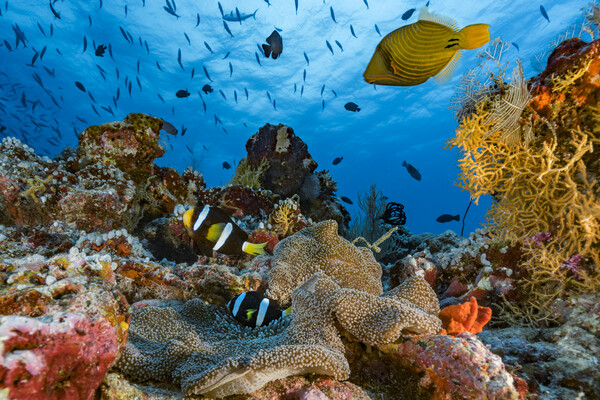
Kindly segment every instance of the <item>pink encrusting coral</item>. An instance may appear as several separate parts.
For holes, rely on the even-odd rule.
[[[73,399],[91,399],[110,366],[115,360],[118,354],[117,335],[116,329],[104,318],[93,320],[83,315],[73,313],[55,314],[50,320],[45,321],[28,317],[14,316],[5,316],[0,318],[0,379],[4,398],[36,400]]]

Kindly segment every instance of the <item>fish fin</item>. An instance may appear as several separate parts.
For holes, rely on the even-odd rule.
[[[265,253],[264,247],[265,247],[268,242],[258,244],[254,243],[244,242],[242,246],[242,251],[248,254],[255,255],[260,255]]]
[[[460,221],[460,215],[458,214],[453,217],[456,221]]]
[[[440,24],[448,27],[452,29],[457,32],[460,30],[458,24],[451,18],[434,14],[429,12],[427,6],[424,6],[421,10],[419,16],[419,21],[428,21]]]
[[[265,56],[265,57],[269,57],[271,53],[271,47],[268,45],[263,44],[262,46]]]
[[[448,82],[452,76],[460,60],[461,56],[461,52],[459,49],[455,55],[439,74],[433,77],[437,83],[442,84]]]
[[[210,242],[214,242],[218,241],[224,229],[226,224],[224,223],[218,223],[210,226],[206,235],[206,239]]]
[[[489,25],[485,24],[473,24],[466,27],[459,31],[460,39],[459,46],[463,49],[475,49],[480,47],[484,45],[490,41],[489,29]]]
[[[249,320],[251,319],[253,314],[258,310],[256,309],[247,309],[246,312],[246,316],[247,320]]]
[[[259,10],[257,8],[254,13],[252,15],[254,19],[256,19],[255,14],[256,16],[256,12]]]
[[[192,225],[192,221],[191,221],[194,211],[193,207],[184,213],[183,218],[183,223],[186,228],[191,227]]]

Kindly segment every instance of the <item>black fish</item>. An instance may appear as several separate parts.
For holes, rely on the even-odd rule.
[[[202,87],[202,91],[206,94],[211,93],[213,93],[213,89],[210,85],[206,84]]]
[[[184,35],[187,41],[188,41],[188,45],[191,45],[191,42],[189,36],[188,37],[187,33],[184,32]]]
[[[107,48],[107,46],[100,44],[95,50],[95,55],[99,57],[103,57],[105,52]]]
[[[271,55],[273,59],[277,59],[281,54],[283,49],[282,38],[280,34],[275,30],[271,34],[266,40],[268,45],[263,44],[262,47],[264,53],[267,58]]]
[[[190,96],[190,94],[187,90],[181,89],[176,92],[176,97],[181,98],[186,98]]]
[[[173,135],[177,135],[178,131],[177,130],[173,125],[168,122],[163,120],[163,124],[161,128],[161,130],[163,130],[167,133]]]
[[[518,50],[516,51],[520,51],[519,46],[514,42],[512,42],[512,45]]]
[[[227,99],[223,91],[221,90],[219,90],[219,91],[223,98],[227,101]]]
[[[346,203],[351,205],[354,203],[349,198],[345,196],[341,196],[340,199]]]
[[[211,79],[208,71],[206,67],[204,65],[203,68],[205,75],[206,76],[208,80],[212,82],[212,79]]]
[[[158,98],[164,103],[165,103],[164,99],[163,98],[160,94],[157,93]]]
[[[373,25],[375,26],[375,28],[376,32],[380,35],[378,36],[382,36],[380,31],[377,25],[378,24]]]
[[[386,209],[381,217],[378,218],[382,219],[385,223],[392,225],[404,225],[406,222],[406,216],[403,210],[404,206],[399,203],[391,202],[386,205]]]
[[[349,102],[344,105],[344,108],[349,111],[355,112],[359,112],[361,109],[356,103],[352,102]]]
[[[309,66],[310,62],[308,57],[305,51],[304,53],[304,57],[307,63],[307,66]]]
[[[332,164],[334,165],[338,165],[343,159],[343,157],[337,157],[333,160]]]
[[[60,19],[61,19],[61,17],[60,15],[54,8],[51,0],[50,1],[49,3],[50,7],[50,8],[55,17],[55,18]]]
[[[229,63],[230,77],[232,77],[233,71],[233,67],[230,61]]]
[[[227,52],[225,56],[222,58],[223,60],[227,58],[228,58],[228,57],[230,54],[230,52]]]
[[[334,55],[334,52],[332,47],[329,41],[327,40],[326,39],[326,44],[332,55]]]
[[[223,165],[223,169],[230,169],[231,167],[231,166],[228,162],[224,161],[226,162],[223,162],[222,167]]]
[[[228,301],[227,306],[235,319],[242,324],[249,327],[267,326],[272,322],[282,318],[287,312],[280,309],[271,301],[258,292],[250,291],[241,294]]]
[[[75,81],[75,84],[79,90],[80,89],[82,92],[86,92],[86,90],[83,84],[77,81]]]
[[[354,29],[352,25],[350,25],[351,34],[356,38],[358,37],[356,35]]]
[[[405,21],[409,19],[412,16],[416,9],[414,8],[407,10],[401,17],[401,19]]]
[[[458,214],[453,216],[454,215],[446,214],[442,214],[435,220],[440,223],[445,223],[453,221],[460,221],[460,217]]]
[[[340,51],[344,51],[342,46],[340,42],[337,40],[335,40],[336,45],[342,50]]]
[[[543,17],[549,22],[550,22],[548,15],[544,7],[542,6],[544,5],[540,5],[540,11]]]
[[[120,26],[119,25],[120,32],[121,30],[122,35],[127,42],[129,43],[129,38],[126,33],[124,29]]]
[[[207,49],[212,53],[210,54],[214,54],[213,50],[211,48],[207,42],[205,41],[204,40],[204,44]]]
[[[182,69],[183,71],[184,69],[184,68],[182,64],[181,57],[181,49],[178,49],[178,62],[180,66]]]
[[[158,69],[162,72],[162,69],[159,64],[158,61],[156,61],[156,65]]]
[[[198,12],[197,14],[197,22],[195,27],[199,27],[198,26],[200,22],[200,16]]]
[[[111,43],[109,43],[108,48],[109,54],[112,60],[113,59],[114,61],[114,57],[113,56]]]
[[[37,22],[37,25],[39,29],[43,35],[45,38],[46,36],[45,32],[39,22]]]
[[[223,20],[223,24],[225,29],[230,36],[233,37],[234,35],[232,33],[225,20]]]
[[[258,64],[260,65],[258,66],[262,66],[260,62],[259,56],[257,52],[255,52],[255,56]]]
[[[403,161],[402,166],[406,168],[409,174],[415,179],[419,181],[421,181],[421,175],[419,171],[413,166],[405,161]]]
[[[337,25],[337,20],[336,22],[334,11],[332,7],[330,7],[330,13],[331,17],[335,24],[336,23]]]
[[[87,38],[84,34],[83,39],[83,52],[84,54],[87,48]]]

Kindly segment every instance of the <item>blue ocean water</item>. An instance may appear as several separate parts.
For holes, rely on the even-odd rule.
[[[375,184],[390,200],[404,204],[408,228],[414,233],[443,231],[450,229],[460,232],[461,222],[439,223],[435,219],[442,214],[464,214],[470,195],[454,186],[458,175],[456,151],[442,150],[458,124],[449,106],[462,74],[476,64],[478,50],[463,51],[460,64],[449,82],[440,85],[432,79],[415,87],[389,87],[369,85],[363,79],[363,73],[381,37],[403,25],[416,22],[424,2],[381,0],[220,0],[118,0],[11,0],[0,2],[0,124],[5,127],[0,136],[17,136],[42,154],[54,157],[66,146],[77,146],[77,134],[88,126],[121,119],[131,112],[142,112],[167,120],[181,131],[177,136],[163,135],[166,154],[156,163],[182,171],[191,164],[203,173],[209,186],[225,185],[234,172],[236,163],[246,155],[245,143],[264,123],[287,124],[306,143],[320,170],[327,169],[338,183],[338,194],[354,200],[348,211],[357,213],[357,195]],[[518,45],[509,49],[503,60],[522,59],[526,78],[536,75],[543,66],[531,59],[541,55],[542,64],[559,34],[573,30],[581,20],[586,1],[505,1],[473,0],[451,1],[431,0],[429,11],[454,19],[460,27],[476,23],[490,24],[490,35]],[[278,59],[267,58],[258,50],[276,28],[283,39],[283,52]],[[465,225],[465,235],[480,226],[490,199],[484,197],[477,206],[471,206]],[[415,181],[401,164],[404,160],[418,168],[423,180]],[[16,26],[24,33],[26,47],[16,43]],[[354,113],[343,108],[347,102],[355,102],[361,110]],[[411,8],[417,9],[406,22],[400,17]],[[102,57],[95,55],[95,47],[108,46]],[[191,96],[178,99],[176,91],[186,89]],[[209,83],[215,91],[205,94],[200,90]],[[224,21],[219,5],[226,16],[232,13],[234,21]],[[332,165],[333,158],[344,156],[341,164]],[[237,21],[236,7],[242,17],[253,14],[242,21]],[[231,169],[222,169],[224,160],[235,166]],[[548,20],[541,14],[540,5],[547,11]],[[76,86],[75,81],[82,83],[86,93]]]

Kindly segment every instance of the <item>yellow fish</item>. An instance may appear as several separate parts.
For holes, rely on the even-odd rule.
[[[365,81],[372,84],[398,86],[412,86],[420,84],[435,76],[436,81],[442,82],[449,79],[463,49],[473,49],[481,47],[490,40],[488,24],[473,24],[459,30],[457,24],[450,19],[432,14],[424,7],[421,11],[417,22],[397,29],[385,36],[378,45],[372,58],[364,73]]]

